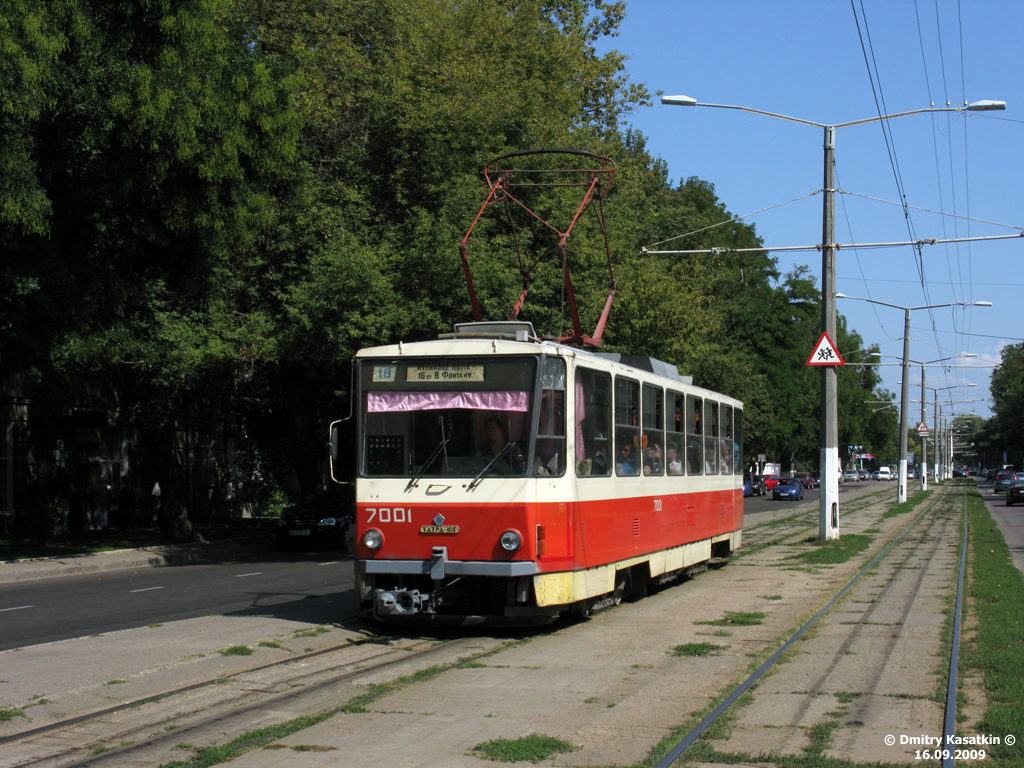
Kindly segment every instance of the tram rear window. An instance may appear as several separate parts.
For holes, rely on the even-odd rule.
[[[360,472],[365,476],[474,476],[485,469],[489,475],[520,476],[526,473],[537,371],[536,357],[494,358],[363,360],[359,369],[363,442]]]

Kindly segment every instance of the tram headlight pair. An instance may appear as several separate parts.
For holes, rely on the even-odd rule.
[[[511,529],[502,533],[499,540],[501,547],[508,552],[515,552],[519,550],[522,544],[522,538],[518,531]]]
[[[372,551],[378,550],[382,547],[384,540],[383,534],[379,529],[371,528],[364,532],[362,539],[363,546]]]

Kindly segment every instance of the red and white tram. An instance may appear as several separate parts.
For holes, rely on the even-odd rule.
[[[467,323],[439,340],[384,346],[360,351],[356,356],[357,448],[355,560],[357,600],[377,619],[399,621],[416,618],[523,623],[545,622],[570,609],[584,614],[652,581],[667,581],[722,561],[740,546],[743,520],[742,473],[742,402],[695,386],[672,366],[648,358],[632,359],[537,339],[529,322]]]

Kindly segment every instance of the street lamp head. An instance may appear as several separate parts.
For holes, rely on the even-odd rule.
[[[838,298],[847,298],[847,296],[845,294],[836,292],[835,297]]]
[[[998,111],[1005,110],[1006,106],[1006,102],[993,100],[982,100],[971,103],[967,107],[967,111]]]
[[[670,96],[662,96],[661,100],[662,104],[670,105],[691,106],[696,106],[698,103],[696,99],[683,95],[678,95]]]
[[[972,302],[973,307],[974,306],[991,307],[992,303],[988,301],[978,301],[976,302]]]

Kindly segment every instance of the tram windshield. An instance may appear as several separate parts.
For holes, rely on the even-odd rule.
[[[363,360],[359,369],[362,419],[362,453],[359,472],[364,476],[406,477],[484,476],[524,476],[530,467],[531,449],[536,449],[532,435],[538,376],[538,358],[519,356],[508,357],[425,359]],[[547,402],[547,389],[539,398]]]

